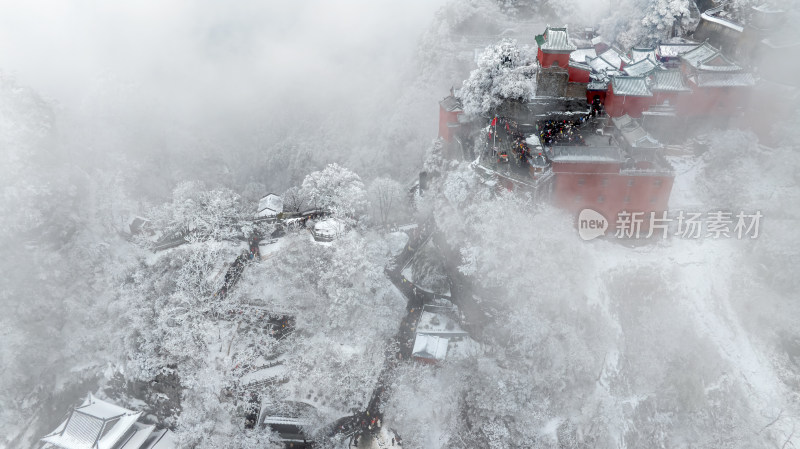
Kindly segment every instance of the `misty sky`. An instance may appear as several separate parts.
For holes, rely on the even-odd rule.
[[[119,2],[49,0],[45,1],[0,1],[0,71],[14,75],[18,82],[67,107],[77,106],[101,84],[109,82],[128,86],[135,94],[157,106],[158,112],[187,122],[225,119],[255,113],[264,118],[281,111],[281,104],[288,98],[305,106],[330,102],[345,106],[363,94],[374,95],[376,91],[392,84],[392,73],[401,71],[413,58],[419,36],[443,1],[380,2],[364,1],[328,2],[318,0],[285,2],[188,0]]]

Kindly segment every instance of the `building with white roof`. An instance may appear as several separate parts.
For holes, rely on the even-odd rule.
[[[256,220],[265,220],[277,218],[277,215],[283,212],[283,201],[281,196],[273,193],[269,193],[260,199],[255,217]]]
[[[439,361],[445,360],[447,353],[449,341],[450,339],[434,335],[422,334],[417,334],[412,352],[412,356],[418,360],[429,363],[435,363]]]
[[[130,410],[99,399],[90,393],[81,405],[71,410],[61,424],[49,434],[41,439],[45,444],[44,448],[81,449],[175,449],[175,442],[172,433],[168,430],[156,430],[155,426],[137,422],[142,413]]]

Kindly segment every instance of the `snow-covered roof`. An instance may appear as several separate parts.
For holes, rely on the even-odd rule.
[[[659,141],[652,137],[648,134],[645,135],[637,139],[633,140],[629,140],[630,145],[635,148],[641,148],[656,149],[664,147]]]
[[[655,61],[655,57],[651,60],[649,57],[624,67],[623,70],[624,73],[630,76],[642,76],[649,73],[658,67],[658,65]]]
[[[587,59],[587,63],[595,72],[610,71],[608,70],[614,71],[618,70],[620,66],[615,66],[613,63],[608,61],[602,57],[599,56],[595,58]]]
[[[416,332],[420,334],[443,336],[460,336],[467,335],[456,322],[453,318],[442,313],[437,313],[425,310],[423,310],[417,323]]]
[[[64,449],[112,449],[122,437],[136,422],[141,414],[98,399],[90,393],[82,405],[73,409],[67,418],[50,434],[44,437],[42,441]]]
[[[650,136],[645,129],[641,127],[639,123],[626,114],[619,117],[612,117],[612,121],[617,129],[619,130],[625,140],[631,147],[638,148],[661,148],[662,144]]]
[[[690,78],[697,86],[704,87],[742,87],[753,86],[755,83],[755,78],[751,73],[705,72],[701,72]]]
[[[701,44],[697,43],[665,43],[663,44],[659,44],[658,49],[658,55],[662,58],[674,58],[679,56],[683,54],[696,48]]]
[[[743,69],[727,58],[717,49],[705,42],[694,49],[681,54],[681,59],[694,68],[699,70],[723,72],[738,71]]]
[[[593,48],[579,48],[571,53],[570,54],[570,60],[581,63],[586,63],[586,58],[593,58],[597,57],[596,50]]]
[[[175,439],[174,433],[167,429],[153,432],[145,442],[143,446],[139,449],[173,449],[177,448],[177,443]]]
[[[142,424],[137,422],[133,427],[134,432],[127,440],[124,444],[115,449],[140,449],[151,435],[155,429],[155,426]]]
[[[462,111],[462,105],[460,101],[452,95],[450,95],[439,102],[442,108],[449,112],[453,112]]]
[[[412,356],[420,358],[439,360],[444,360],[446,357],[449,339],[433,335],[417,334],[412,352]]]
[[[633,125],[638,126],[634,121],[627,113],[619,117],[610,117],[615,126],[619,129],[625,128]]]
[[[613,65],[616,70],[622,68],[623,56],[613,48],[609,48],[609,49],[597,56],[603,59],[610,64]]]
[[[701,62],[698,67],[700,70],[711,71],[720,71],[724,72],[739,71],[743,69],[720,53],[718,53]]]
[[[653,61],[657,61],[656,53],[655,48],[635,48],[635,47],[631,49],[631,60],[635,63],[643,60],[649,58]]]
[[[316,235],[328,237],[335,237],[339,235],[344,232],[344,224],[338,220],[331,218],[330,218],[317,222],[314,226],[314,232]]]
[[[593,80],[587,86],[587,90],[607,90],[608,85],[608,81],[606,80],[601,81]]]
[[[640,126],[638,126],[631,129],[622,128],[621,132],[624,138],[633,146],[638,141],[647,137],[648,133]]]
[[[573,146],[557,146],[552,148],[553,154],[551,160],[555,162],[609,162],[618,163],[624,161],[621,151],[618,147]]]
[[[537,36],[537,43],[543,52],[570,52],[576,50],[576,46],[570,42],[567,27],[553,28],[548,25],[543,35]]]
[[[648,97],[653,96],[648,86],[646,77],[618,76],[614,76],[611,81],[614,94],[617,95],[631,96]]]
[[[281,197],[273,193],[269,193],[260,199],[256,216],[257,218],[275,216],[283,211],[283,201]]]
[[[651,86],[651,91],[687,92],[692,90],[685,84],[683,74],[678,70],[657,70],[652,73],[653,83]]]
[[[766,2],[759,5],[754,6],[750,7],[757,12],[766,13],[773,13],[777,14],[786,12],[781,8],[779,8],[774,5]]]
[[[716,54],[719,51],[707,42],[703,42],[703,43],[690,50],[680,54],[681,59],[694,67],[699,66],[702,61],[707,59]]]
[[[677,112],[674,106],[670,105],[669,101],[665,100],[662,104],[652,105],[647,110],[642,112],[643,115],[652,116],[668,116],[673,117],[677,115]]]
[[[592,70],[591,66],[588,65],[588,64],[570,60],[568,64],[570,68],[571,67],[591,72]]]
[[[741,32],[745,29],[742,25],[732,21],[726,18],[721,17],[717,14],[724,10],[724,4],[715,8],[710,9],[706,11],[701,14],[701,18],[710,22],[712,22],[733,30],[737,32]]]

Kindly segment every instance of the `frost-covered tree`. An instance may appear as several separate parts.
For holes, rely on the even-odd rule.
[[[328,210],[341,219],[356,221],[365,213],[367,206],[367,200],[365,186],[357,174],[346,168],[335,163],[329,165],[323,170],[311,173],[304,178],[301,189],[301,194],[308,199],[308,203],[313,207]]]
[[[296,186],[292,186],[284,192],[282,196],[284,208],[284,211],[289,212],[301,212],[306,205],[307,200],[304,196],[300,187]]]
[[[625,0],[621,3],[613,4],[609,9],[609,13],[607,17],[600,21],[600,30],[604,37],[610,41],[618,43],[622,48],[627,49],[637,45],[652,45],[660,41],[665,41],[672,37],[674,33],[678,35],[684,35],[694,29],[698,23],[695,5],[688,0]]]
[[[500,43],[488,46],[481,55],[478,61],[478,68],[472,71],[457,93],[462,102],[465,113],[469,115],[483,115],[495,110],[506,101],[525,101],[534,95],[536,88],[536,81],[535,77],[537,68],[534,55],[527,47],[520,48],[514,40],[503,39]]]
[[[449,289],[448,279],[444,265],[444,261],[438,253],[438,251],[430,241],[426,245],[419,249],[411,263],[413,282],[426,290],[441,294],[447,293]]]
[[[149,214],[158,227],[167,230],[182,230],[187,231],[199,239],[220,240],[232,239],[243,234],[247,235],[252,229],[252,209],[243,203],[240,196],[231,190],[223,188],[209,189],[202,182],[192,181],[187,181],[176,186],[172,194],[172,201],[152,209]]]
[[[379,223],[385,227],[390,223],[392,217],[398,216],[397,210],[403,207],[402,201],[404,200],[402,185],[393,179],[384,177],[379,177],[372,181],[368,191],[371,204]]]
[[[302,401],[319,407],[319,414],[312,416],[308,430],[314,434],[337,418],[336,413],[350,413],[351,408],[362,409],[374,388],[388,342],[404,312],[405,301],[383,272],[390,252],[386,242],[378,233],[369,233],[365,236],[350,232],[327,246],[310,241],[305,235],[288,235],[286,248],[266,263],[255,266],[237,287],[242,293],[263,303],[264,308],[287,311],[295,317],[296,331],[291,335],[284,358],[289,374],[289,380],[275,396],[279,400]]]

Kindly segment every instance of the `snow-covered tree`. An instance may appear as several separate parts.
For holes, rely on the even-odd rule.
[[[301,188],[297,186],[292,186],[284,192],[282,196],[284,208],[284,211],[289,212],[301,212],[306,205],[307,199],[303,195]]]
[[[159,228],[166,230],[182,230],[190,233],[200,240],[221,240],[232,239],[252,231],[252,209],[243,204],[239,195],[229,189],[222,188],[208,189],[203,182],[187,181],[176,186],[172,194],[172,201],[152,209],[149,214]]]
[[[695,5],[688,0],[626,0],[610,6],[608,16],[600,21],[600,30],[605,38],[620,45],[625,50],[637,45],[652,45],[661,41],[665,41],[672,37],[674,32],[678,35],[684,35],[694,29],[698,22]]]
[[[301,194],[308,199],[308,203],[313,207],[328,210],[341,219],[345,220],[356,221],[363,215],[367,207],[366,191],[363,183],[357,174],[346,168],[335,163],[329,165],[323,170],[311,173],[304,178],[301,189]]]
[[[535,94],[536,86],[536,70],[535,55],[526,47],[520,48],[514,40],[503,39],[500,43],[488,46],[481,55],[478,62],[478,68],[471,72],[469,78],[465,80],[457,95],[462,102],[465,113],[469,115],[483,115],[495,110],[506,101],[518,102],[527,100]]]
[[[379,223],[385,227],[390,223],[392,217],[397,216],[397,210],[403,207],[402,201],[404,200],[403,191],[401,184],[391,178],[379,177],[372,181],[369,188],[369,196],[372,207],[376,214]]]

